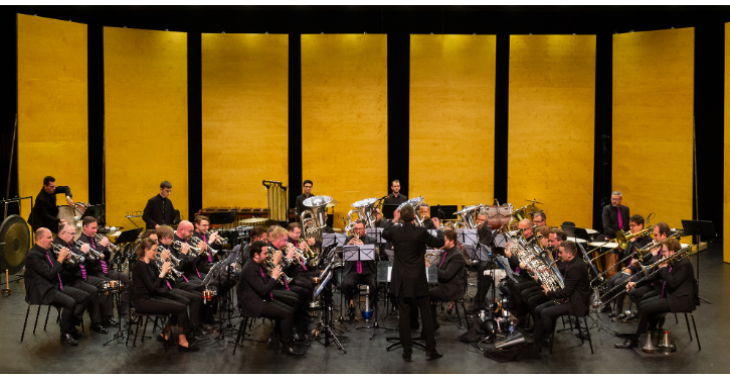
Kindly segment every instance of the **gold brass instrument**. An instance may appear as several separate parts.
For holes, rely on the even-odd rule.
[[[645,273],[645,276],[635,282],[638,283],[648,278],[651,275],[646,273],[659,266],[665,263],[671,264],[684,258],[688,258],[698,253],[697,246],[693,245],[690,245],[681,249],[670,256],[665,257],[647,266],[641,265],[642,271],[628,277],[618,285],[608,292],[604,294],[604,296],[617,288],[624,288],[623,285],[631,281],[637,274]],[[610,303],[622,293],[619,294],[601,303],[600,307]]]
[[[306,247],[306,250],[303,251],[306,253],[304,253],[307,258],[311,259],[315,257],[315,255],[311,248],[310,247],[307,242],[304,238],[300,238],[298,242],[301,244],[302,243],[304,243]]]
[[[659,242],[655,240],[655,241],[652,242],[641,248],[637,248],[636,250],[640,260],[643,260],[643,257],[645,253],[649,252],[653,249],[657,247],[665,241]],[[670,235],[666,240],[670,238],[674,238],[678,240],[680,239],[682,235],[682,231],[676,231]]]
[[[90,252],[89,256],[93,259],[94,259],[98,260],[102,258],[103,253],[100,252],[94,249],[89,246],[89,252]],[[81,248],[85,243],[79,239],[77,239],[74,243],[75,246],[80,250]]]
[[[191,245],[188,244],[190,256],[194,258],[199,256],[200,250],[200,249]],[[177,240],[173,242],[173,247],[177,250],[181,250],[183,245],[182,241]]]
[[[654,236],[653,231],[654,226],[649,226],[638,232],[633,234],[625,234],[621,231],[616,231],[616,240],[618,244],[621,249],[626,249],[628,244],[629,240],[636,238],[640,238],[646,236]]]
[[[408,204],[413,207],[415,215],[415,220],[418,226],[423,226],[423,222],[424,220],[420,218],[419,211],[420,206],[424,201],[423,197],[420,196],[415,198],[408,200],[399,205],[397,209],[399,211]]]
[[[525,214],[526,205],[516,210],[511,214],[512,220],[510,220],[507,224],[508,229],[512,229],[513,225],[518,223],[528,217]]]
[[[322,228],[326,227],[326,209],[327,205],[333,201],[332,197],[328,196],[315,196],[307,198],[303,201],[303,205],[307,208],[300,215],[302,222],[302,231],[306,237],[314,237],[316,241],[322,241]]]
[[[108,247],[110,250],[110,251],[115,253],[119,251],[120,247],[119,247],[113,243],[107,238],[108,246]],[[100,244],[103,239],[103,237],[101,235],[97,234],[95,234],[94,238],[95,242]]]
[[[72,263],[83,263],[85,260],[84,256],[79,255],[73,252],[71,249],[59,244],[52,243],[52,248],[55,255],[58,255],[63,248],[67,248],[68,249],[68,253],[66,259],[67,260]]]
[[[653,241],[642,248],[634,248],[639,261],[643,261],[645,253],[649,252],[664,242]],[[610,267],[603,271],[599,276],[601,276],[610,271],[615,267],[632,257],[631,252],[629,254]],[[671,238],[680,239],[682,235],[682,231],[677,231],[664,240]],[[637,237],[642,237],[647,235],[641,235],[641,233],[645,232],[647,229],[652,230],[648,228],[636,233]],[[625,239],[629,240],[635,237],[635,236],[630,234]],[[653,236],[653,232],[648,234]],[[620,230],[617,234],[621,232]],[[594,280],[598,278],[597,276]]]

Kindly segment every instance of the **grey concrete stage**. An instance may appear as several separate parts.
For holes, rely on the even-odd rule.
[[[642,357],[634,351],[614,349],[613,344],[621,340],[604,331],[598,332],[595,326],[591,329],[596,354],[591,355],[587,341],[582,347],[574,332],[559,332],[552,356],[544,352],[542,357],[507,363],[498,363],[485,357],[474,347],[454,340],[466,330],[457,328],[455,316],[442,315],[441,327],[437,332],[438,350],[445,354],[443,359],[425,362],[425,352],[414,349],[413,362],[405,363],[401,358],[401,349],[386,352],[385,335],[396,336],[397,332],[378,331],[374,339],[369,341],[369,331],[355,331],[356,324],[348,324],[346,355],[333,345],[326,348],[317,342],[313,343],[304,357],[294,357],[277,354],[264,343],[248,341],[232,356],[233,345],[211,339],[200,342],[201,352],[182,354],[171,348],[165,355],[162,345],[152,340],[127,347],[121,341],[102,346],[112,335],[88,334],[88,318],[84,319],[87,331],[77,347],[62,346],[59,341],[59,330],[53,309],[47,331],[42,330],[45,310],[44,306],[36,335],[31,334],[36,306],[31,311],[26,337],[23,343],[19,342],[27,305],[24,301],[24,289],[21,284],[11,284],[13,296],[0,299],[0,373],[311,373],[686,373],[730,373],[730,326],[730,302],[728,288],[730,265],[722,263],[721,245],[712,245],[710,250],[701,254],[700,294],[715,304],[703,304],[694,312],[703,349],[698,352],[696,341],[690,344],[683,316],[677,325],[670,314],[665,325],[675,339],[679,351],[667,357]],[[602,314],[603,325],[608,329],[628,333],[636,327],[636,322],[625,324],[612,323]],[[264,341],[271,329],[268,321],[262,326],[257,321],[252,337]],[[395,328],[396,319],[386,318],[385,325]]]

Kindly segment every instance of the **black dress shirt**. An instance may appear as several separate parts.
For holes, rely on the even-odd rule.
[[[169,198],[164,198],[159,194],[148,200],[147,204],[144,210],[142,217],[146,224],[146,229],[154,229],[156,225],[171,225],[175,223],[175,210],[171,201]]]
[[[59,211],[56,202],[56,194],[61,193],[65,193],[67,197],[72,197],[70,188],[66,186],[57,186],[53,194],[49,194],[42,188],[35,200],[34,206],[29,217],[28,222],[31,225],[34,232],[39,228],[43,227],[48,228],[52,233],[57,233],[60,222],[58,215]]]
[[[271,291],[277,286],[277,281],[269,276],[265,268],[250,258],[244,266],[241,272],[237,290],[239,294],[239,308],[241,316],[254,318],[259,317],[264,308],[266,302],[273,301]]]
[[[586,265],[580,257],[574,257],[571,261],[567,262],[564,277],[564,288],[553,291],[548,291],[547,296],[551,299],[569,299],[569,303],[572,311],[572,315],[581,316],[588,314],[591,291],[588,273]]]
[[[609,239],[614,238],[617,231],[621,230],[625,231],[629,231],[630,212],[629,208],[620,204],[618,209],[610,204],[603,207],[602,214],[603,234]],[[618,211],[620,211],[622,219],[622,228],[619,228],[618,221]]]
[[[396,197],[395,197],[393,193],[390,193],[388,197],[384,200],[383,204],[392,205],[399,205],[407,201],[409,199],[405,195],[401,193]]]
[[[364,274],[365,273],[377,273],[376,263],[373,259],[369,261],[361,261]],[[344,274],[347,275],[356,265],[356,261],[346,261],[345,263]],[[369,238],[367,234],[364,234],[360,239],[363,244],[375,244],[375,242]],[[349,236],[346,240],[345,245],[347,245],[355,236]]]
[[[26,303],[34,305],[48,305],[53,301],[56,293],[59,289],[59,284],[58,277],[64,264],[58,262],[54,253],[50,250],[47,251],[36,244],[31,248],[26,257],[25,267],[25,273]]]
[[[308,208],[303,205],[304,200],[306,199],[314,196],[314,194],[307,195],[306,193],[303,193],[297,197],[296,200],[296,217],[300,217],[302,212],[306,209]]]

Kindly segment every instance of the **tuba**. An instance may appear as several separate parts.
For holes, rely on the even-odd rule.
[[[478,210],[480,209],[482,205],[473,206],[465,207],[461,210],[457,212],[453,213],[453,215],[458,215],[462,221],[456,222],[455,226],[462,228],[468,229],[472,229],[476,228],[475,216]]]
[[[423,220],[420,218],[418,209],[419,210],[420,205],[424,202],[424,198],[420,196],[406,201],[398,206],[397,210],[401,210],[404,206],[409,205],[413,207],[414,209],[415,216],[415,220],[418,226],[423,226]]]
[[[353,225],[356,219],[353,219],[352,216],[356,214],[358,219],[363,220],[367,228],[375,228],[375,209],[374,204],[379,200],[376,198],[368,198],[356,202],[350,205],[356,209],[348,211],[348,223]]]
[[[300,215],[302,221],[303,227],[302,231],[306,237],[314,237],[316,241],[322,241],[322,228],[326,227],[326,206],[334,200],[329,196],[314,196],[304,200],[303,205],[307,207]]]

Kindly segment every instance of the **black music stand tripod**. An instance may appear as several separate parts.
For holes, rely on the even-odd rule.
[[[686,235],[691,235],[696,236],[696,241],[697,253],[699,254],[701,243],[701,237],[711,238],[716,235],[716,232],[712,221],[696,220],[682,220],[682,224]],[[698,254],[696,264],[696,277],[698,284],[698,288],[699,290],[700,276],[700,259]],[[698,295],[699,299],[709,304],[713,304],[712,302]]]

